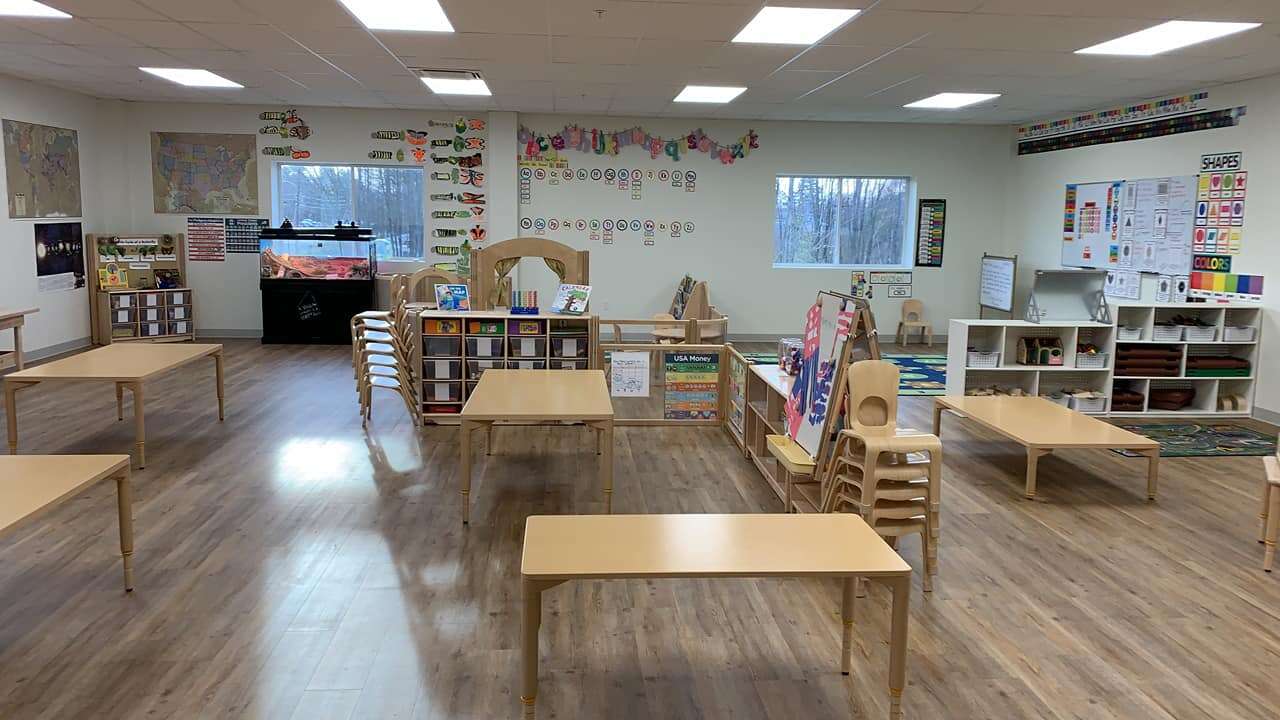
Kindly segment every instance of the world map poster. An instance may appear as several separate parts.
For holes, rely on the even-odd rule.
[[[10,218],[78,217],[82,215],[78,138],[74,130],[4,119],[2,126],[4,156],[7,184],[7,204]]]
[[[151,137],[154,210],[158,213],[183,214],[258,215],[259,204],[256,153],[256,136],[251,134],[208,134],[152,132]]]

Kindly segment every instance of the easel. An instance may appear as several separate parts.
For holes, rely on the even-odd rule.
[[[854,362],[871,359],[882,359],[873,312],[868,301],[832,291],[821,291],[816,301],[821,302],[822,295],[832,296],[846,302],[842,311],[853,305],[853,316],[850,322],[849,332],[838,352],[838,358],[832,379],[832,384],[827,413],[824,419],[818,449],[814,456],[814,470],[811,481],[803,484],[819,483],[819,502],[815,508],[820,512],[830,512],[829,507],[833,498],[829,498],[831,484],[827,477],[834,465],[833,450],[838,435],[844,423],[845,400],[847,396],[846,373],[848,366]]]

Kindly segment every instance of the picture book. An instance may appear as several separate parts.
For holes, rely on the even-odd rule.
[[[464,284],[438,284],[434,285],[438,309],[444,311],[469,311],[470,307],[468,286]]]
[[[551,312],[574,315],[581,315],[586,311],[591,291],[591,285],[560,284],[551,306]]]

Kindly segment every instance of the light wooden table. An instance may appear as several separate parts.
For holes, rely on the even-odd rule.
[[[22,336],[22,329],[25,323],[25,316],[39,312],[38,308],[24,308],[13,310],[0,309],[0,330],[13,329],[13,351],[0,351],[0,371],[12,367],[22,371],[24,367],[24,362]]]
[[[842,578],[842,674],[850,674],[856,580],[861,577],[887,584],[893,592],[889,671],[890,720],[901,719],[901,696],[905,684],[908,608],[912,570],[859,516],[847,513],[822,514],[650,515],[529,516],[526,522],[521,570],[523,591],[522,700],[525,718],[534,718],[538,681],[538,646],[542,592],[567,581],[587,579],[818,577]]]
[[[18,443],[16,393],[20,389],[48,382],[83,381],[114,382],[117,402],[117,420],[123,420],[123,390],[130,389],[133,399],[139,468],[145,466],[144,383],[158,376],[211,356],[215,365],[219,420],[224,420],[223,347],[219,344],[168,344],[131,343],[113,345],[89,351],[13,373],[3,378],[6,405],[9,452],[16,455]]]
[[[132,567],[133,537],[129,455],[26,455],[22,456],[0,456],[0,534],[15,527],[21,522],[44,513],[76,495],[82,490],[106,478],[114,478],[117,485],[120,543],[123,563],[125,591],[133,591]]]
[[[1034,498],[1036,493],[1038,459],[1058,449],[1108,449],[1131,450],[1148,458],[1147,496],[1154,501],[1157,493],[1159,454],[1158,442],[1038,397],[981,396],[942,396],[935,399],[933,434],[940,436],[942,412],[951,410],[990,430],[1024,446],[1027,454],[1025,497]]]
[[[606,512],[610,512],[613,486],[613,437],[614,413],[603,370],[507,370],[491,369],[484,372],[461,411],[461,456],[463,511],[463,523],[468,524],[472,468],[471,433],[484,426],[489,432],[486,453],[492,454],[492,430],[495,423],[527,424],[569,422],[583,423],[597,431],[597,453],[600,457],[600,473],[605,496]]]

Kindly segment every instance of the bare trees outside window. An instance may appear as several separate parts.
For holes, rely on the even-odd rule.
[[[810,266],[816,265],[901,267],[908,264],[910,252],[908,226],[911,183],[908,177],[887,177],[778,176],[776,180],[775,265]]]
[[[280,164],[279,169],[279,210],[282,220],[287,217],[298,228],[322,228],[350,222],[373,229],[379,259],[420,259],[424,257],[424,170],[416,167],[366,166],[303,164]]]

